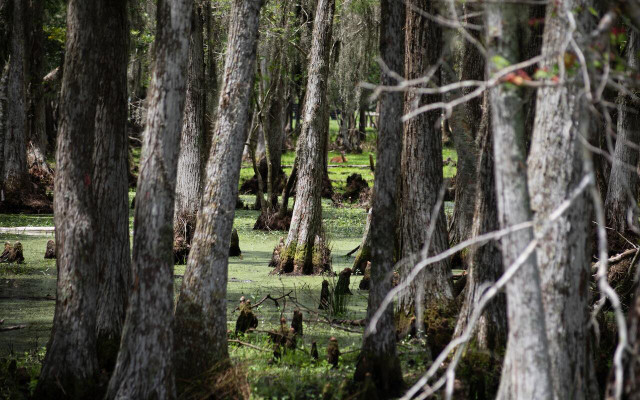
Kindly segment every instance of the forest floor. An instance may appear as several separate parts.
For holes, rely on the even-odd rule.
[[[262,350],[230,342],[231,358],[246,371],[253,398],[316,398],[328,391],[338,398],[345,382],[352,378],[362,335],[362,327],[333,327],[326,323],[326,318],[357,320],[366,317],[367,292],[357,289],[361,276],[352,276],[350,286],[353,296],[348,296],[345,310],[338,315],[317,314],[321,281],[326,278],[334,283],[337,277],[297,277],[270,275],[268,265],[273,249],[286,232],[278,231],[256,231],[252,229],[259,212],[252,210],[237,210],[234,225],[239,234],[242,257],[230,257],[227,313],[229,330],[233,333],[238,314],[235,310],[242,296],[256,303],[266,295],[278,297],[288,293],[296,300],[288,298],[279,302],[279,308],[270,299],[254,310],[259,320],[258,331],[277,330],[282,315],[290,323],[293,309],[301,308],[304,316],[304,336],[298,343],[298,350],[285,354],[279,362],[273,362],[272,346],[264,332],[250,333],[237,338],[232,333],[231,338],[256,346]],[[24,249],[25,263],[20,265],[0,264],[0,320],[4,320],[3,327],[25,324],[24,328],[0,332],[0,359],[5,362],[14,358],[28,369],[32,377],[36,379],[50,333],[55,306],[56,280],[55,260],[43,259],[47,241],[53,236],[35,236],[0,234],[0,241],[21,242]],[[352,265],[354,257],[345,255],[360,244],[366,218],[365,208],[347,204],[337,209],[330,200],[323,200],[323,216],[332,254],[333,270],[337,272]],[[429,360],[424,348],[415,341],[399,343],[399,350],[406,382],[415,381]],[[329,168],[335,191],[343,192],[346,177],[354,172],[360,173],[372,186],[373,175],[368,168],[353,167],[352,165],[368,165],[369,155],[366,151],[360,155],[347,155],[348,163],[338,168]],[[0,215],[0,227],[31,226],[53,226],[53,215]],[[342,354],[339,367],[333,370],[326,360],[328,340],[333,336],[337,338]],[[175,265],[174,293],[178,293],[182,283],[185,265]],[[309,353],[313,341],[317,342],[321,361],[314,362]],[[254,175],[248,164],[244,164],[240,182]],[[283,165],[293,165],[293,152],[283,156]],[[456,158],[454,150],[444,149],[443,158]],[[256,196],[240,196],[245,204],[253,204]],[[455,167],[445,167],[445,178],[455,174]],[[132,229],[133,213],[131,209],[130,217]],[[451,212],[451,203],[446,210]]]

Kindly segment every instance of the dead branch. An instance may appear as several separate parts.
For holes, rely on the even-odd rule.
[[[611,265],[619,262],[634,255],[638,252],[638,249],[630,249],[623,252],[608,258],[607,264]],[[591,269],[591,274],[596,274],[598,270],[601,263],[600,261],[592,264]]]
[[[26,328],[26,325],[13,325],[15,326],[0,327],[0,332],[16,330]]]
[[[260,305],[267,300],[271,300],[274,301],[276,307],[279,308],[279,305],[278,300],[281,300],[287,297],[289,297],[293,302],[295,299],[295,297],[292,297],[291,294],[294,291],[289,291],[289,292],[279,297],[275,298],[268,294],[265,296],[252,307],[256,307]]]

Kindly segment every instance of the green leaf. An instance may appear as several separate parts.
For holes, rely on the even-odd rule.
[[[590,6],[591,7],[588,7],[589,12],[590,12],[593,16],[598,17],[598,13],[596,9]]]
[[[511,65],[511,64],[508,60],[503,57],[499,55],[494,55],[491,60],[495,66],[499,69],[503,69]]]

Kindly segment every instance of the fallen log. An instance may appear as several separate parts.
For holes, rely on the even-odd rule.
[[[15,326],[0,327],[0,332],[16,330],[26,328],[26,325],[13,325]]]

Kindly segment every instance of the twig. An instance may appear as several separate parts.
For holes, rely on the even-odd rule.
[[[228,342],[231,343],[237,343],[244,346],[257,350],[265,352],[271,352],[271,350],[266,349],[253,345],[249,343],[243,342],[239,340],[232,339],[228,339]]]
[[[268,294],[265,296],[259,301],[254,305],[251,307],[256,307],[262,304],[264,301],[269,300],[273,300],[275,304],[275,306],[279,308],[279,305],[278,300],[282,300],[284,298],[289,297],[292,299],[294,299],[290,296],[292,292],[293,291],[289,291],[289,292],[279,297],[275,298]]]
[[[358,246],[346,254],[346,256],[350,256],[356,252],[356,251],[360,249],[360,245],[358,245]]]

